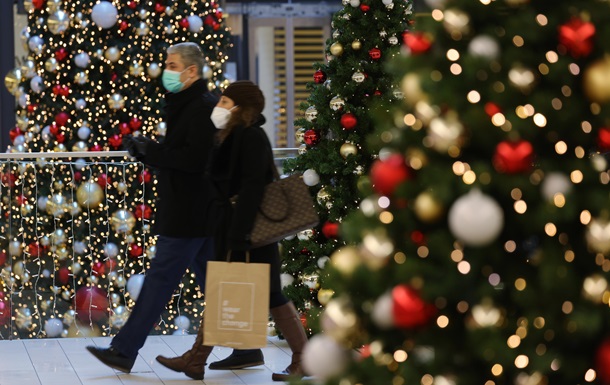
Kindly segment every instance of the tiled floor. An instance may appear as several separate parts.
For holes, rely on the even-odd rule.
[[[156,355],[174,356],[182,353],[192,346],[195,336],[149,336],[144,347],[140,351],[131,374],[118,372],[102,364],[86,350],[85,346],[93,344],[105,347],[111,342],[109,337],[89,338],[45,339],[0,341],[0,385],[125,385],[148,384],[167,385],[190,384],[225,385],[270,385],[279,383],[271,381],[271,372],[283,370],[290,363],[290,351],[286,342],[275,337],[270,337],[267,346],[263,350],[266,365],[241,370],[229,371],[206,370],[204,381],[192,380],[180,373],[174,372],[160,365],[155,359]],[[208,361],[209,363],[230,355],[230,348],[216,347]]]

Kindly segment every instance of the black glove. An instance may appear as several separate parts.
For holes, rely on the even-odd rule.
[[[130,156],[135,157],[137,156],[136,151],[137,151],[135,145],[134,137],[131,135],[125,135],[122,142],[123,146],[124,149],[129,152]]]
[[[136,156],[145,156],[147,151],[146,151],[148,143],[152,141],[151,139],[142,135],[138,135],[140,136],[136,136],[132,137],[132,138],[137,154]]]

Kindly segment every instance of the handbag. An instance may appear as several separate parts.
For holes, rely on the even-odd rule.
[[[272,167],[275,180],[267,185],[264,190],[263,199],[256,216],[250,236],[252,247],[260,247],[277,241],[303,230],[316,226],[320,221],[308,188],[303,181],[301,174],[294,174],[284,178],[280,178],[278,173],[272,162]]]
[[[211,346],[225,346],[240,349],[251,349],[265,347],[267,343],[267,333],[269,305],[269,299],[270,265],[265,263],[249,263],[249,252],[246,252],[246,262],[207,261],[205,296],[206,304],[204,312],[204,345]]]

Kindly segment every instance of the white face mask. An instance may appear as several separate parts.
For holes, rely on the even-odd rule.
[[[231,116],[231,112],[236,106],[235,106],[230,109],[226,109],[221,107],[214,107],[211,115],[211,119],[213,123],[217,129],[224,129],[226,126]]]

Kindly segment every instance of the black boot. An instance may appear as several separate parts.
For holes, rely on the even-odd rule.
[[[264,363],[264,358],[261,349],[241,350],[234,349],[230,356],[222,360],[211,363],[208,367],[213,370],[228,370],[241,369],[265,364]]]
[[[122,354],[115,348],[111,346],[108,348],[102,348],[95,346],[88,346],[85,348],[104,364],[114,369],[121,371],[125,373],[130,373],[133,366],[135,362],[135,359],[131,359]]]

